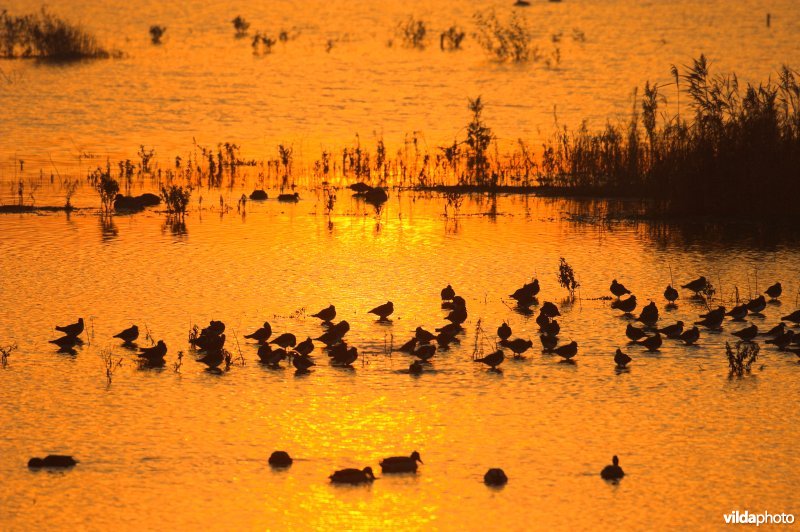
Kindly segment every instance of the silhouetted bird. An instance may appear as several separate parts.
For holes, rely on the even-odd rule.
[[[441,308],[446,309],[453,309],[466,306],[466,303],[463,297],[457,295],[453,297],[452,301],[444,301],[441,306]]]
[[[532,340],[525,340],[521,338],[517,338],[510,341],[503,341],[501,342],[504,347],[508,347],[514,354],[514,358],[520,358],[523,353],[532,347]]]
[[[457,307],[450,312],[445,318],[447,320],[455,324],[461,325],[467,318],[467,311],[465,307]]]
[[[558,355],[566,360],[570,360],[577,355],[578,350],[578,346],[577,342],[573,341],[573,342],[558,347],[553,351]]]
[[[557,337],[560,331],[560,326],[557,320],[554,319],[541,328],[542,333],[552,337]]]
[[[615,353],[614,360],[618,368],[623,369],[632,361],[631,357],[626,354],[620,349],[618,348]]]
[[[667,301],[672,304],[679,298],[679,294],[677,290],[670,285],[668,285],[664,292],[664,296]]]
[[[545,302],[542,306],[540,310],[541,313],[550,318],[554,318],[561,315],[556,305],[550,302]]]
[[[64,326],[56,326],[55,329],[63,333],[68,336],[78,337],[84,330],[84,320],[81,316],[76,323],[71,324]]]
[[[412,353],[416,347],[418,341],[416,337],[414,337],[401,346],[398,350],[399,351],[408,353]]]
[[[676,323],[657,330],[662,333],[668,338],[673,339],[679,338],[683,331],[684,327],[684,321],[677,321]]]
[[[680,287],[693,291],[696,295],[700,292],[704,290],[708,287],[708,283],[705,277],[702,276]]]
[[[65,352],[69,352],[77,345],[82,345],[83,342],[78,337],[66,335],[54,340],[50,340],[49,342],[58,346],[60,351]]]
[[[341,341],[345,335],[350,329],[350,324],[345,320],[342,321],[332,326],[324,333],[320,337],[316,338],[327,346],[333,345]]]
[[[279,345],[279,346],[285,348],[294,347],[297,343],[295,335],[291,333],[285,333],[278,336],[268,343]]]
[[[492,468],[487,471],[484,476],[484,484],[491,486],[500,486],[504,485],[508,482],[508,478],[502,469],[498,468]]]
[[[416,375],[423,373],[423,368],[422,364],[418,361],[415,360],[410,364],[409,369],[409,374]]]
[[[626,328],[626,335],[633,343],[647,336],[643,329],[637,327],[629,323]]]
[[[217,349],[219,350],[210,351],[201,358],[197,361],[204,364],[211,369],[215,369],[219,367],[224,361],[225,357],[224,353],[222,349]]]
[[[427,362],[433,357],[436,352],[437,348],[435,345],[429,344],[418,346],[412,354],[418,358],[423,362]]]
[[[310,367],[314,366],[315,364],[307,355],[299,354],[299,353],[292,357],[292,363],[295,368],[298,372],[303,372],[308,371]]]
[[[618,480],[624,478],[624,472],[619,465],[619,459],[615,454],[612,459],[612,465],[608,465],[604,467],[600,474],[604,480]]]
[[[615,279],[613,279],[610,288],[611,293],[618,298],[619,298],[623,295],[632,293],[624,285],[620,283]]]
[[[497,333],[498,337],[502,340],[506,340],[512,335],[512,331],[509,325],[504,321],[501,326],[498,328]]]
[[[298,202],[300,198],[299,193],[295,192],[296,193],[289,194],[287,193],[279,194],[278,198],[277,198],[279,202]]]
[[[258,342],[263,344],[269,339],[272,334],[272,330],[271,326],[269,322],[265,321],[262,326],[251,334],[244,335],[244,338],[256,340]]]
[[[786,321],[792,322],[796,324],[800,324],[800,310],[796,310],[790,314],[782,317],[781,320]]]
[[[778,299],[782,293],[782,286],[780,282],[778,282],[768,288],[765,292],[771,299]]]
[[[288,467],[293,464],[293,460],[287,452],[283,451],[275,451],[269,456],[268,463],[273,467],[280,467],[278,468]]]
[[[435,338],[434,334],[430,332],[425,330],[421,327],[417,327],[415,331],[415,336],[418,341],[422,343],[428,343]]]
[[[725,316],[723,307],[719,307],[722,309],[722,313],[718,310],[712,311],[704,315],[701,315],[702,319],[694,323],[697,325],[701,325],[709,329],[720,329]]]
[[[748,313],[747,304],[742,304],[735,307],[725,314],[732,317],[734,321],[743,321]]]
[[[212,351],[222,349],[224,345],[226,340],[226,334],[222,334],[218,336],[207,336],[198,338],[196,343],[196,347],[201,351]]]
[[[680,336],[680,339],[687,345],[692,345],[700,338],[700,333],[699,328],[695,326],[690,329],[685,330]]]
[[[312,317],[316,317],[324,322],[331,322],[336,316],[336,310],[334,305],[330,305],[316,313],[317,314],[312,314]]]
[[[36,457],[30,459],[27,466],[32,469],[45,468],[67,468],[74,467],[79,462],[71,456],[65,455],[47,455],[44,459]]]
[[[211,320],[209,326],[202,329],[200,333],[201,336],[218,335],[222,334],[225,330],[225,324],[221,321]]]
[[[125,344],[129,344],[133,342],[137,339],[139,335],[139,331],[138,326],[134,324],[134,325],[114,335],[113,337],[121,339]]]
[[[308,336],[307,339],[301,342],[295,346],[295,351],[301,355],[306,356],[310,354],[314,349],[314,345],[312,339]]]
[[[289,356],[288,352],[284,348],[279,348],[271,351],[269,355],[266,359],[261,359],[265,364],[273,368],[280,368],[280,362],[288,358]]]
[[[387,320],[388,316],[394,312],[394,304],[390,301],[378,306],[367,312],[377,315],[381,321]]]
[[[754,323],[753,325],[732,333],[733,335],[738,337],[745,342],[749,342],[753,340],[758,334],[758,328]]]
[[[549,336],[544,334],[540,334],[540,339],[544,352],[552,352],[557,346],[558,342],[558,338],[554,336]]]
[[[750,313],[760,315],[762,311],[766,309],[767,304],[766,299],[763,295],[758,296],[758,297],[751,300],[747,303],[747,309]]]
[[[625,313],[628,314],[632,313],[635,309],[637,305],[637,299],[635,295],[632,295],[625,299],[618,299],[611,302],[611,308],[614,309],[620,310]]]
[[[643,308],[637,320],[638,321],[650,327],[654,327],[659,318],[659,312],[657,307],[655,303],[651,301],[650,303]]]
[[[448,348],[451,343],[458,343],[458,341],[454,335],[443,333],[439,333],[435,338],[439,348]]]
[[[382,460],[379,464],[383,473],[396,473],[417,472],[417,462],[423,463],[418,452],[414,451],[410,456],[404,456],[390,457]]]
[[[551,318],[549,317],[545,314],[540,311],[540,313],[536,318],[536,322],[538,326],[542,329],[551,322]]]
[[[273,350],[270,344],[266,343],[259,346],[257,353],[261,362],[267,364],[268,364],[271,357],[273,353]]]
[[[336,471],[329,477],[332,483],[357,484],[370,483],[375,480],[375,477],[371,468],[372,467],[366,467],[362,470],[350,468]]]
[[[504,352],[502,350],[498,350],[494,352],[481,358],[478,358],[473,361],[478,362],[488,365],[491,369],[495,369],[501,364],[502,364],[505,358]]]
[[[337,352],[332,358],[332,364],[340,366],[351,366],[358,358],[358,351],[356,347],[349,347],[342,353]]]
[[[442,289],[440,294],[442,301],[452,301],[456,294],[454,290],[449,283],[445,288]]]
[[[761,333],[762,336],[772,336],[774,337],[782,334],[786,332],[786,326],[782,321],[778,324],[765,333]]]
[[[444,335],[454,336],[464,329],[459,324],[453,323],[449,323],[439,328],[435,328],[435,331],[440,333]]]
[[[138,356],[145,359],[150,363],[163,361],[167,351],[167,347],[163,340],[159,340],[155,346],[144,348],[140,348]]]
[[[655,335],[642,339],[639,343],[645,347],[652,352],[656,351],[662,346],[663,340],[660,333],[657,332]]]
[[[791,330],[786,330],[786,332],[772,339],[766,341],[767,344],[772,344],[777,346],[781,350],[785,350],[792,342],[794,338],[795,333]]]
[[[535,302],[535,296],[539,293],[540,289],[538,279],[534,279],[531,283],[527,283],[513,293],[509,297],[517,301],[518,305],[529,306]]]

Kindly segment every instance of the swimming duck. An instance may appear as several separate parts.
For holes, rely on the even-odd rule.
[[[84,320],[81,316],[77,321],[78,322],[63,326],[56,326],[55,329],[63,333],[68,336],[78,337],[84,330]]]
[[[329,477],[331,482],[358,485],[356,484],[370,483],[375,480],[375,477],[371,467],[367,466],[362,470],[351,468],[340,470],[335,472]]]
[[[275,451],[269,456],[268,462],[272,467],[281,468],[289,467],[293,462],[293,460],[287,452],[283,451]]]
[[[618,298],[626,294],[632,293],[621,283],[620,283],[615,279],[613,279],[610,288],[611,293]]]
[[[423,463],[418,452],[414,451],[410,456],[402,456],[390,457],[382,460],[379,464],[383,473],[397,473],[416,472],[418,467],[416,462]]]
[[[504,361],[505,357],[504,353],[501,349],[494,352],[481,358],[476,359],[473,361],[482,363],[488,365],[492,370],[496,370],[499,365]]]
[[[288,193],[279,194],[277,198],[279,202],[297,202],[300,200],[299,193],[295,192],[295,193],[288,194]]]
[[[380,321],[386,321],[388,317],[394,312],[394,307],[393,302],[389,301],[386,303],[378,306],[367,312],[374,314],[378,316]]]
[[[615,454],[612,459],[612,465],[607,465],[600,473],[601,477],[605,480],[618,480],[624,477],[624,472],[619,465],[619,459]]]
[[[74,467],[78,462],[72,456],[64,455],[48,455],[44,458],[35,457],[30,459],[27,466],[32,469],[45,468],[67,468]]]
[[[125,344],[129,344],[133,342],[137,339],[139,335],[139,331],[138,326],[134,324],[130,327],[114,335],[113,337],[121,339]]]
[[[329,306],[310,316],[320,319],[324,323],[328,323],[335,319],[336,315],[336,310],[334,305],[329,305]]]
[[[484,484],[491,486],[500,486],[505,485],[508,481],[507,476],[502,469],[498,468],[491,468],[485,473],[484,478]]]
[[[623,369],[632,361],[631,357],[626,354],[620,349],[618,348],[615,353],[614,360],[618,368]]]
[[[265,321],[262,326],[251,334],[244,335],[244,338],[256,340],[259,343],[265,343],[270,337],[272,333],[272,329],[270,323]]]

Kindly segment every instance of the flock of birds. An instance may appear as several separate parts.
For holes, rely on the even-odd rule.
[[[638,303],[636,296],[615,278],[610,286],[612,309],[620,311],[632,321],[627,324],[625,334],[630,343],[642,346],[652,352],[658,351],[667,337],[693,346],[701,336],[701,328],[721,332],[726,318],[742,324],[749,315],[761,317],[770,303],[776,304],[782,293],[780,282],[770,286],[764,294],[728,309],[722,305],[700,315],[690,328],[682,321],[659,327],[659,308],[652,300],[634,316]],[[307,373],[316,364],[310,355],[320,343],[334,366],[351,367],[359,358],[358,348],[348,344],[346,337],[351,325],[345,320],[336,322],[336,306],[330,305],[311,316],[320,320],[323,333],[313,339],[309,337],[299,342],[293,333],[287,332],[274,336],[269,321],[244,337],[255,342],[260,361],[271,368],[280,368],[283,361],[290,361],[297,373]],[[418,326],[412,337],[398,349],[414,357],[407,373],[420,375],[438,351],[459,342],[458,337],[468,316],[466,301],[449,285],[441,290],[442,309],[446,310],[445,324],[430,331]],[[223,364],[229,365],[231,355],[225,348],[225,323],[212,319],[208,326],[190,334],[189,342],[198,356],[196,361],[219,373]],[[559,339],[561,313],[553,302],[540,304],[536,321],[543,352],[557,355],[571,364],[578,353],[578,342],[561,343]],[[800,309],[782,317],[778,324],[763,333],[755,323],[731,332],[743,342],[754,342],[760,336],[780,350],[793,352],[800,358],[800,334],[787,327],[786,322],[800,326]],[[497,371],[506,358],[505,349],[515,358],[521,358],[534,344],[530,339],[512,338],[512,328],[504,321],[497,329],[496,350],[485,356],[473,357],[474,362],[487,365],[491,371]],[[140,334],[138,326],[133,325],[115,335],[128,348],[137,349],[142,365],[149,367],[164,367],[167,347],[162,339],[150,347],[138,347],[135,343]],[[520,313],[533,314],[531,307],[538,305],[539,281],[535,278],[510,295]],[[81,317],[76,323],[56,327],[64,336],[51,341],[62,351],[74,353],[86,325]],[[383,473],[416,472],[420,457],[416,451],[407,457],[390,457],[380,463]],[[331,482],[354,484],[372,482],[375,478],[371,468],[337,470],[330,478]],[[692,292],[700,300],[706,301],[701,295],[711,287],[706,278],[700,277],[680,287]],[[379,322],[389,322],[395,308],[390,301],[367,311],[376,316]],[[613,463],[602,470],[601,477],[607,480],[617,480],[625,476],[615,455]],[[504,485],[508,478],[501,469],[490,469],[483,479],[489,485]],[[633,359],[619,347],[612,358],[618,369],[624,369]],[[668,307],[675,307],[679,291],[670,285],[663,291]],[[269,459],[272,465],[285,467],[288,454],[281,451]]]

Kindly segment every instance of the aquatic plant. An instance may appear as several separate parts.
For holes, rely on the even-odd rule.
[[[254,36],[251,45],[253,49],[253,54],[259,55],[268,54],[272,52],[272,47],[276,44],[276,40],[271,38],[264,33],[258,32]]]
[[[165,26],[157,25],[152,25],[149,29],[152,44],[156,45],[161,44],[161,40],[167,28]]]
[[[18,347],[16,343],[5,346],[0,346],[0,367],[4,368],[7,367],[8,359],[11,355]]]
[[[748,342],[738,341],[735,345],[735,351],[727,341],[725,345],[727,358],[729,365],[729,377],[741,377],[751,372],[751,366],[757,359],[760,349],[758,344],[754,342]]]
[[[122,366],[123,361],[122,358],[116,358],[113,352],[109,349],[104,349],[100,351],[100,356],[103,362],[107,381],[107,386],[111,384],[114,374],[118,368]]]
[[[472,119],[467,128],[467,134],[466,143],[468,148],[466,164],[471,178],[479,185],[483,185],[487,184],[489,171],[488,149],[493,137],[491,129],[487,127],[482,118],[483,106],[480,95],[478,98],[469,100],[469,109],[472,113]]]
[[[173,371],[176,373],[180,374],[180,371],[182,367],[182,361],[184,357],[184,353],[182,350],[178,351],[176,360],[173,364]]]
[[[79,180],[73,180],[66,178],[62,184],[65,196],[65,210],[70,211],[74,208],[71,203],[71,198],[77,190],[79,186]]]
[[[559,261],[559,271],[557,277],[560,286],[561,286],[569,291],[570,295],[574,297],[575,290],[580,286],[579,282],[576,280],[573,268],[568,264],[565,258],[561,257]]]
[[[509,61],[517,63],[538,59],[537,49],[532,46],[532,33],[525,19],[514,11],[506,22],[501,21],[493,10],[486,12],[476,12],[473,17],[477,30],[475,38],[489,56],[498,61],[502,62]]]
[[[242,16],[238,15],[231,21],[235,30],[235,35],[237,38],[241,38],[247,35],[250,25],[251,24],[242,17]]]
[[[417,19],[412,16],[398,23],[396,32],[404,46],[411,48],[423,49],[425,46],[425,41],[427,30],[424,21]]]
[[[119,52],[110,52],[98,44],[97,40],[80,27],[61,19],[42,8],[41,12],[20,16],[10,15],[7,10],[0,11],[0,58],[36,58],[57,61],[66,61],[90,58],[107,58],[113,55],[120,55]]]
[[[191,195],[191,186],[174,185],[162,186],[160,195],[165,204],[168,213],[183,216],[186,212]]]
[[[107,214],[113,212],[113,203],[120,189],[119,182],[111,176],[110,163],[108,160],[105,168],[98,167],[88,175],[88,179],[100,196],[101,200],[101,207],[103,212]]]
[[[448,30],[440,34],[440,49],[443,51],[453,51],[461,49],[461,44],[467,34],[456,26],[451,26]]]

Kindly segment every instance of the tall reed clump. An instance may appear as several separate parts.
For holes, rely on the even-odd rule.
[[[676,113],[670,116],[659,111],[666,100],[662,87],[645,83],[641,102],[637,99],[628,124],[612,125],[597,133],[590,133],[584,123],[577,131],[560,130],[544,146],[539,178],[540,184],[597,193],[607,193],[654,198],[662,212],[674,215],[709,215],[784,218],[797,217],[796,199],[800,194],[800,88],[797,72],[783,66],[776,79],[756,84],[741,84],[736,75],[712,75],[709,61],[702,55],[681,71],[673,67],[672,74],[676,88]]]
[[[504,62],[509,61],[517,63],[538,59],[537,49],[532,45],[532,33],[523,17],[514,12],[507,21],[501,21],[493,10],[486,12],[475,12],[474,19],[477,30],[475,34],[475,38],[489,56],[498,61]]]
[[[104,213],[108,214],[112,212],[115,199],[120,190],[119,182],[111,176],[110,162],[107,161],[106,168],[98,167],[88,175],[88,182],[93,186],[100,196],[101,200],[101,208]]]
[[[726,342],[726,353],[729,365],[729,377],[735,376],[740,377],[750,373],[752,364],[756,361],[760,349],[757,343],[749,342],[744,342],[740,341],[735,344],[735,349],[731,347],[730,343]]]
[[[492,131],[485,123],[482,118],[483,104],[480,96],[474,100],[470,99],[468,105],[469,109],[472,114],[472,118],[467,127],[467,134],[466,143],[468,148],[466,161],[467,169],[473,178],[475,183],[479,185],[485,185],[489,184],[496,185],[496,178],[490,181],[489,175],[490,167],[488,156],[489,147],[493,139]]]
[[[58,61],[66,61],[93,58],[107,58],[120,52],[111,52],[101,46],[93,35],[89,34],[82,28],[59,18],[43,8],[40,12],[22,16],[14,16],[3,10],[0,14],[0,58],[37,58]]]
[[[191,195],[191,187],[172,184],[170,185],[162,185],[160,195],[166,206],[168,214],[182,216],[186,213]]]

